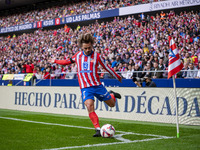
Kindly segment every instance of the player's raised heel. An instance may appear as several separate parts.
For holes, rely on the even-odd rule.
[[[121,95],[120,94],[115,92],[111,90],[110,89],[109,93],[113,93],[115,97],[116,98],[117,98],[121,99]]]
[[[94,130],[97,132],[92,136],[95,137],[100,137],[101,136],[100,131],[101,130]]]

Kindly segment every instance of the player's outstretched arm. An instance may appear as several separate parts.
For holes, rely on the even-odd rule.
[[[63,65],[69,65],[73,63],[76,63],[75,60],[76,55],[80,52],[77,52],[76,54],[69,58],[65,60],[58,60],[54,58],[50,58],[49,61],[49,62],[58,64]]]
[[[54,58],[50,58],[49,61],[50,63],[54,63],[62,65],[68,65],[72,63],[74,63],[72,59],[68,58],[70,59],[64,60],[57,60]]]

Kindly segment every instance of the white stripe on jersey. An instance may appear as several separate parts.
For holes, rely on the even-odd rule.
[[[81,51],[78,55],[77,53],[76,59],[77,61],[77,65],[78,73],[81,84],[81,86],[80,84],[81,88],[84,88],[84,85],[82,80],[81,77],[80,69],[79,58],[81,54]]]
[[[83,64],[85,63],[83,63],[85,60],[85,56],[83,54],[81,57],[81,71],[85,69],[82,68],[84,68]],[[86,80],[86,86],[89,87],[90,86],[88,82],[87,81],[86,76],[85,78],[85,73],[82,73],[83,79],[85,82]],[[88,65],[89,65],[89,64],[88,63]],[[84,85],[83,84],[83,86],[84,86]]]
[[[90,72],[87,73],[87,74],[91,84],[92,84],[93,87],[95,85],[91,77]],[[88,65],[88,70],[90,70],[91,56],[88,56],[88,61],[87,59]],[[94,69],[93,72],[95,72]]]
[[[93,69],[93,71],[94,69],[93,74],[95,81],[97,84],[98,86],[100,84],[97,79],[95,72],[96,72],[95,68],[97,61],[96,62],[97,58],[97,54],[98,53],[94,52],[94,58]]]
[[[110,71],[110,69],[104,62],[101,56],[100,57],[100,58],[105,67],[109,72],[109,73],[113,75],[113,78],[114,76],[117,80],[118,78],[117,77],[111,69]]]

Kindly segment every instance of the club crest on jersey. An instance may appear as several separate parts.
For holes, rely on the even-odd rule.
[[[88,62],[83,62],[83,69],[86,70],[88,69]]]

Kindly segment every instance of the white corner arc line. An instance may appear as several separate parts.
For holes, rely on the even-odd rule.
[[[131,142],[131,140],[123,138],[122,136],[127,134],[116,134],[118,135],[114,135],[114,138],[122,142]]]
[[[157,140],[161,139],[165,139],[176,138],[174,137],[164,136],[160,135],[148,134],[143,134],[131,132],[117,131],[115,131],[120,133],[122,134],[117,134],[115,137],[116,139],[121,141],[122,142],[105,143],[96,144],[90,145],[74,146],[68,147],[64,147],[49,149],[47,150],[54,150],[71,149],[76,148],[93,147],[100,146],[113,145],[118,144],[133,143],[149,141]],[[68,125],[63,124],[51,123],[35,121],[20,119],[15,118],[5,117],[0,116],[1,119],[5,119],[19,121],[31,123],[41,124],[48,125],[61,126],[65,127],[69,127],[85,129],[95,129],[93,128],[80,126]],[[141,135],[157,137],[158,138],[153,138],[140,140],[136,140],[132,141],[124,138],[121,136],[125,135],[129,135],[130,134],[137,135]]]

